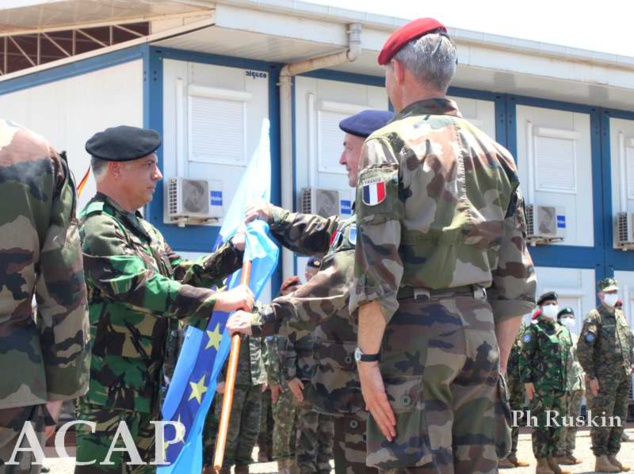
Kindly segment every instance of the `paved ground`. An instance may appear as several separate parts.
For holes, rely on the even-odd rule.
[[[577,448],[575,455],[585,461],[581,464],[576,466],[566,466],[576,474],[590,474],[594,472],[594,458],[590,449],[589,429],[583,429],[578,432],[577,439]],[[527,474],[535,472],[535,462],[533,457],[530,436],[530,430],[523,428],[520,434],[518,457],[531,462],[531,467],[500,470],[501,474]],[[74,467],[74,458],[47,458],[46,464],[51,468],[51,474],[72,474]],[[623,443],[619,459],[624,463],[634,467],[634,442]],[[276,463],[259,463],[253,464],[250,471],[253,473],[277,473]],[[626,430],[632,439],[634,439],[634,423],[629,423]],[[48,449],[47,447],[47,456],[52,455]],[[72,455],[72,449],[68,450]]]

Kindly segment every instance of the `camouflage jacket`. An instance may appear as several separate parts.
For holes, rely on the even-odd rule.
[[[519,362],[520,378],[523,383],[533,383],[536,389],[542,391],[554,390],[567,391],[568,383],[568,360],[571,352],[572,342],[569,331],[563,326],[556,322],[548,321],[539,316],[536,323],[532,324],[526,329],[522,338],[522,345]]]
[[[264,361],[265,352],[263,349],[263,342],[260,337],[248,336],[244,336],[241,342],[235,384],[241,386],[253,386],[265,383],[267,379]],[[225,381],[229,358],[228,357],[218,378],[218,382]]]
[[[568,384],[567,388],[568,392],[571,392],[585,389],[585,375],[582,367],[578,359],[577,351],[578,339],[574,334],[570,333],[570,335],[572,342],[570,355],[568,361],[568,367],[567,371],[568,377]]]
[[[299,338],[295,338],[294,344],[289,344],[288,349],[283,360],[282,368],[284,377],[287,381],[297,378],[304,382],[310,383],[313,378],[315,366],[314,349],[315,338],[314,333],[310,333]]]
[[[267,381],[270,386],[275,385],[280,385],[285,391],[288,389],[287,380],[283,373],[282,361],[289,349],[289,343],[287,337],[270,335],[264,338],[265,343],[264,344],[265,349],[264,360],[264,364],[266,372]]]
[[[366,140],[362,152],[356,202],[360,236],[357,244],[351,311],[370,301],[378,301],[388,322],[398,307],[397,296],[401,287],[422,288],[433,290],[478,285],[486,288],[496,322],[527,313],[534,307],[536,278],[534,268],[526,244],[526,225],[516,166],[509,152],[470,123],[462,118],[454,102],[448,99],[431,99],[414,103],[406,107],[385,127],[374,133]]]
[[[89,337],[84,276],[76,217],[76,195],[74,183],[66,162],[43,138],[11,122],[0,120],[0,378],[0,409],[43,404],[48,401],[72,399],[84,393],[87,387],[89,355],[87,346]],[[35,295],[37,306],[31,304]]]
[[[606,305],[602,304],[595,309],[589,312],[585,320],[577,345],[577,353],[579,361],[587,375],[591,378],[598,378],[603,379],[618,376],[622,374],[629,375],[633,364],[634,337],[622,310],[609,309]]]
[[[164,240],[161,234],[138,213],[124,212],[113,200],[98,192],[82,211],[80,228],[88,293],[92,346],[90,385],[85,401],[94,404],[149,413],[156,409],[159,385],[159,374],[164,361],[168,322],[168,318],[177,318],[189,324],[204,328],[207,323],[215,301],[215,292],[210,287],[223,285],[223,278],[241,266],[242,253],[234,249],[231,244],[226,244],[215,253],[194,262],[181,259]]]
[[[293,344],[299,339],[313,332],[314,340],[313,344],[314,370],[311,382],[305,389],[305,396],[317,411],[328,414],[353,413],[364,409],[354,356],[357,341],[358,325],[348,311],[350,288],[354,265],[354,248],[356,241],[356,217],[342,221],[338,216],[324,218],[319,216],[294,213],[275,208],[270,226],[272,232],[283,245],[299,253],[313,255],[325,255],[319,272],[308,282],[300,287],[290,295],[276,298],[271,304],[261,307],[253,317],[254,333],[287,335]]]
[[[526,325],[522,324],[518,331],[510,352],[509,358],[507,364],[507,371],[506,373],[509,380],[513,379],[518,380],[520,379],[520,363],[522,343],[522,338],[526,329]]]

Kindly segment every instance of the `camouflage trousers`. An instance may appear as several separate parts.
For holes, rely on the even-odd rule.
[[[298,409],[296,437],[296,460],[301,474],[310,473],[315,473],[328,474],[331,470],[330,461],[333,456],[333,439],[334,433],[333,418],[329,415],[319,413],[313,410],[311,405],[305,399]]]
[[[367,439],[368,447],[367,464],[380,468],[380,472],[445,473],[483,474],[497,472],[498,456],[507,456],[510,445],[510,413],[505,383],[499,372],[499,354],[491,307],[485,299],[466,296],[456,296],[448,299],[420,301],[409,298],[399,300],[399,308],[387,325],[382,343],[380,367],[387,395],[396,417],[396,439],[389,443],[371,416],[368,421]]]
[[[253,463],[252,454],[258,436],[260,419],[262,384],[248,386],[236,385],[234,391],[234,395],[223,463],[223,468],[229,468],[233,466],[245,466]],[[222,406],[222,397],[219,396],[216,413],[219,420]]]
[[[262,393],[262,406],[260,420],[260,427],[257,442],[259,449],[259,456],[265,455],[269,461],[273,459],[273,435],[274,423],[272,405],[271,393],[268,389]]]
[[[599,378],[599,388],[598,395],[594,396],[588,386],[586,392],[590,419],[595,418],[596,424],[606,426],[596,426],[591,423],[592,450],[595,456],[618,454],[621,447],[621,438],[626,420],[627,408],[631,378],[620,372],[617,376]],[[610,427],[610,419],[616,421],[617,416],[620,420],[620,427],[614,422]]]
[[[6,465],[11,459],[16,448],[20,447],[27,448],[26,439],[22,437],[21,446],[17,446],[17,442],[23,429],[25,423],[30,422],[37,436],[40,447],[44,448],[44,433],[46,425],[53,426],[53,421],[44,405],[37,405],[5,409],[0,409],[0,474],[40,474],[42,464],[35,464],[36,460],[31,450],[17,452],[13,461],[17,464]]]
[[[213,465],[215,454],[215,446],[218,432],[219,422],[217,405],[220,398],[219,394],[216,394],[208,411],[202,433],[203,449],[203,464],[205,467]]]
[[[532,445],[535,458],[556,457],[562,438],[563,428],[562,417],[567,416],[568,408],[566,392],[557,390],[543,390],[538,386],[536,386],[533,398],[530,402],[529,407],[530,411],[528,421],[532,427]]]
[[[509,393],[509,402],[511,410],[515,411],[519,411],[523,410],[525,401],[525,392],[524,385],[519,378],[514,375],[507,374],[507,381]],[[510,454],[515,454],[516,456],[519,436],[519,427],[515,423],[511,429],[511,447]]]
[[[571,456],[574,452],[576,445],[576,434],[578,429],[575,423],[571,426],[567,426],[563,427],[561,438],[561,442],[559,446],[558,453],[558,457]],[[576,420],[578,416],[579,418],[584,395],[584,390],[582,389],[571,391],[568,397],[568,415],[571,419]]]
[[[76,463],[97,461],[92,464],[86,465],[76,465],[74,474],[122,473],[147,474],[155,472],[156,466],[148,464],[154,461],[155,427],[150,422],[160,420],[160,415],[156,413],[142,413],[134,411],[114,409],[87,403],[80,399],[77,404],[76,420],[95,422],[94,433],[91,427],[83,423],[76,424]],[[124,422],[130,432],[133,441],[142,461],[147,464],[139,465],[130,465],[130,459],[127,452],[115,450],[124,447],[122,437],[118,436],[116,448],[111,454],[108,466],[103,464],[111,446],[121,422]]]
[[[378,469],[366,465],[367,448],[366,443],[366,433],[368,412],[364,411],[356,412],[358,413],[342,416],[337,416],[334,420],[334,444],[333,449],[335,464],[335,474],[378,474]]]
[[[295,459],[295,450],[297,426],[297,421],[298,405],[291,391],[288,389],[280,393],[277,403],[273,405],[274,430],[273,433],[273,454],[276,460],[285,459]]]

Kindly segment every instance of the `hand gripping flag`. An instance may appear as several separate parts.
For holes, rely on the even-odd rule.
[[[207,413],[215,393],[217,378],[230,350],[231,342],[230,336],[224,330],[229,313],[214,311],[205,332],[188,326],[170,386],[162,410],[163,420],[174,422],[165,426],[164,436],[157,432],[156,443],[163,443],[165,458],[156,460],[156,464],[169,463],[158,467],[157,474],[202,472],[202,431]],[[270,200],[270,159],[269,126],[268,121],[263,124],[258,148],[241,181],[221,229],[217,244],[221,244],[232,236],[244,220],[244,209],[247,203],[259,199]],[[244,258],[252,261],[250,287],[257,299],[277,265],[279,249],[270,237],[267,223],[257,220],[247,225],[247,239]],[[229,289],[239,285],[241,272],[235,272],[226,284]]]

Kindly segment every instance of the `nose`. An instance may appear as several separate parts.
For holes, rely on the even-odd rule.
[[[340,156],[339,163],[341,165],[345,165],[346,163],[346,159],[345,152],[342,152]]]
[[[155,166],[154,171],[153,179],[154,181],[158,181],[162,179],[163,176],[158,166]]]

